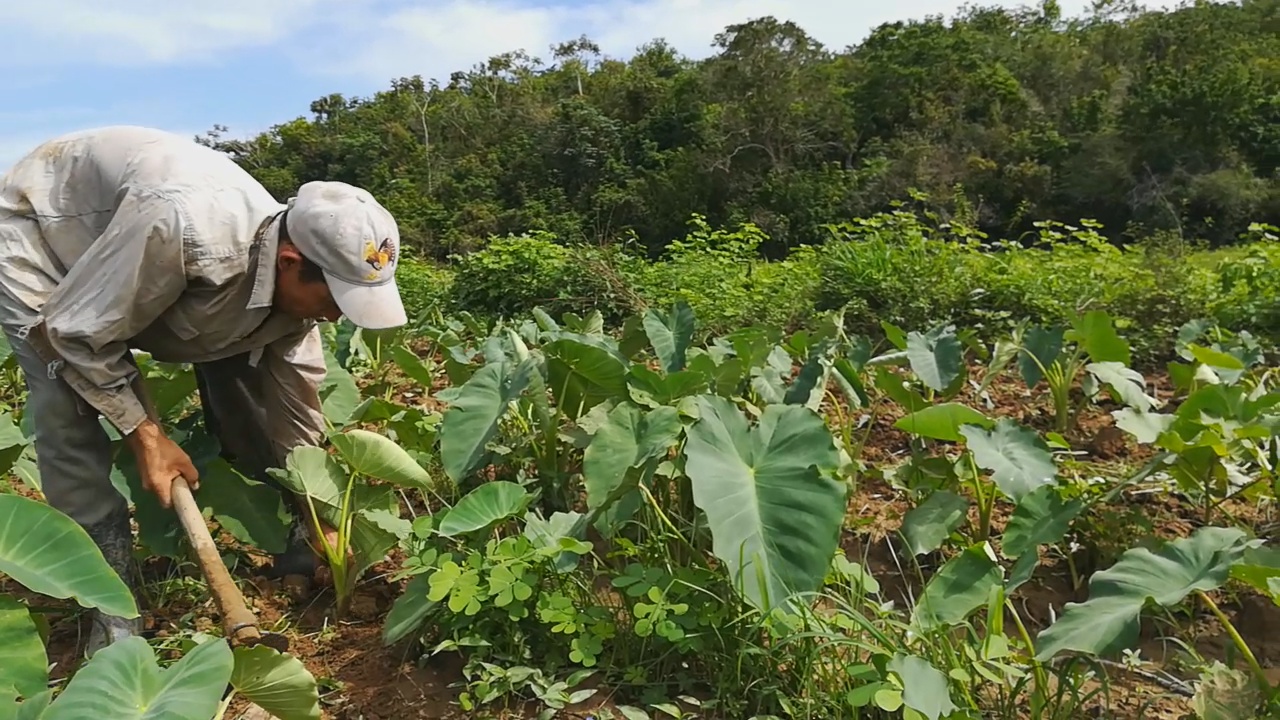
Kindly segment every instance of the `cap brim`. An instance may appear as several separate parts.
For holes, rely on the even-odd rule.
[[[354,285],[326,273],[327,283],[335,301],[345,317],[358,327],[370,330],[380,330],[403,326],[407,323],[407,316],[395,280],[376,286]]]

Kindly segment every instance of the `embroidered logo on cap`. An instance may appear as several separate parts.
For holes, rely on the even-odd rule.
[[[365,280],[376,280],[380,272],[394,263],[396,256],[396,249],[393,240],[388,237],[383,240],[376,249],[372,241],[366,241],[365,262],[374,269],[365,276]]]

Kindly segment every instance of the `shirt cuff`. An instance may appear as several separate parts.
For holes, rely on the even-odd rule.
[[[117,389],[105,389],[94,386],[77,374],[66,373],[63,377],[74,390],[105,417],[121,434],[126,436],[134,432],[148,417],[145,407],[131,387],[126,385]]]

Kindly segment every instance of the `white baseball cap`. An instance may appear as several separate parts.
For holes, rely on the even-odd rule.
[[[322,269],[335,302],[346,317],[361,328],[376,330],[402,326],[407,322],[407,316],[394,277],[399,258],[399,236],[397,224],[392,215],[365,190],[341,182],[313,181],[300,186],[296,197],[289,199],[286,220],[286,233],[302,254]]]

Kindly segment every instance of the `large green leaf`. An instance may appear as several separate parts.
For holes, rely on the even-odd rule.
[[[402,372],[421,386],[426,393],[431,393],[434,379],[431,368],[426,365],[422,359],[411,350],[403,345],[396,344],[391,349],[391,354],[397,365]]]
[[[1001,584],[1004,572],[995,560],[988,544],[984,542],[972,546],[946,563],[928,582],[917,604],[913,609],[912,621],[926,632],[939,628],[962,623],[971,611],[987,603],[991,589]]]
[[[275,488],[245,477],[234,469],[225,460],[219,459],[200,470],[200,487],[196,497],[213,510],[213,518],[236,539],[271,553],[283,553],[286,548],[290,516],[282,494]]]
[[[155,494],[143,489],[134,456],[121,443],[117,449],[110,480],[124,498],[134,504],[134,518],[139,526],[138,539],[153,556],[180,557],[187,540],[177,515],[172,509],[163,508]],[[224,461],[220,458],[220,443],[205,431],[199,415],[189,415],[177,423],[170,435],[188,455],[199,473],[217,472],[216,465]],[[202,511],[210,510],[214,494],[196,491],[195,498]],[[235,499],[226,499],[222,506],[237,504]],[[104,426],[111,427],[103,418]],[[213,481],[216,487],[218,481],[216,477]]]
[[[233,654],[226,641],[220,639],[200,644],[167,669],[161,669],[151,648],[142,637],[132,637],[112,644],[100,651],[73,676],[66,688],[40,718],[44,720],[83,720],[87,718],[110,718],[114,720],[208,720],[214,716],[233,670]]]
[[[138,525],[138,540],[152,556],[178,557],[181,553],[185,535],[176,513],[161,506],[156,495],[143,489],[133,453],[122,447],[118,451],[111,472],[111,481],[122,496],[131,501],[134,507],[134,518]],[[197,490],[197,503],[200,495]],[[197,462],[197,471],[201,469]]]
[[[1025,335],[1018,358],[1018,370],[1027,386],[1033,388],[1044,378],[1044,370],[1049,369],[1057,359],[1064,345],[1063,331],[1059,328],[1032,327]]]
[[[1280,577],[1280,548],[1263,546],[1246,548],[1240,561],[1231,568],[1231,577],[1246,583],[1258,591],[1270,595],[1274,594],[1271,587]],[[1279,603],[1280,598],[1272,598]]]
[[[271,473],[295,494],[308,496],[314,502],[318,502],[336,508],[341,507],[342,499],[350,478],[339,462],[324,449],[316,446],[298,446],[291,450],[287,457],[284,471],[275,470]]]
[[[895,428],[927,438],[951,442],[960,442],[964,439],[960,432],[961,426],[972,425],[984,428],[992,427],[992,421],[980,412],[960,403],[943,403],[927,407],[919,411],[904,416],[894,423]]]
[[[1064,500],[1055,487],[1046,485],[1042,486],[1023,497],[1011,517],[1002,537],[1003,551],[1006,557],[1017,558],[1043,544],[1056,543],[1065,535],[1075,517],[1082,511],[1085,505],[1083,499]]]
[[[901,532],[912,555],[919,555],[937,550],[945,540],[965,519],[968,508],[968,499],[947,490],[938,490],[931,493],[924,502],[908,511],[902,520]]]
[[[938,720],[952,714],[957,708],[951,700],[947,676],[923,658],[896,653],[886,666],[889,671],[898,675],[902,685],[902,703],[929,720]]]
[[[491,481],[481,485],[470,492],[448,511],[438,528],[438,533],[446,538],[487,528],[498,522],[523,513],[532,498],[523,487],[509,481]]]
[[[0,688],[13,687],[21,697],[32,698],[47,689],[49,678],[47,669],[48,661],[44,643],[26,605],[7,595],[0,595]]]
[[[32,445],[32,439],[26,436],[14,421],[10,412],[0,413],[0,475],[7,475],[22,456]],[[39,489],[38,484],[35,489]]]
[[[536,548],[551,550],[558,549],[563,551],[556,554],[554,566],[559,573],[569,572],[576,566],[582,553],[564,550],[566,541],[581,541],[587,526],[587,516],[577,512],[554,512],[549,519],[545,520],[530,510],[525,516],[526,525],[523,534]],[[591,545],[583,543],[582,547],[589,551]]]
[[[333,425],[344,426],[360,403],[360,393],[358,385],[350,372],[343,367],[336,356],[326,348],[324,352],[327,373],[318,390],[322,403],[322,413]]]
[[[98,608],[111,615],[128,618],[140,616],[133,595],[120,577],[113,572],[100,551],[86,532],[69,517],[47,504],[15,494],[0,494],[0,572],[9,576],[33,592],[60,599],[72,598],[84,608]]]
[[[598,429],[584,453],[583,472],[589,508],[594,509],[604,504],[626,479],[630,469],[639,467],[652,459],[663,457],[679,437],[681,425],[676,408],[663,406],[647,413],[632,403],[621,403],[608,414],[606,423]]]
[[[0,720],[40,720],[45,717],[44,713],[53,699],[53,689],[47,689],[30,698],[25,698],[22,703],[17,703],[17,692],[0,684]]]
[[[1152,444],[1156,442],[1161,435],[1170,429],[1176,419],[1175,415],[1139,411],[1129,407],[1125,407],[1112,412],[1116,426],[1132,435],[1139,443]]]
[[[358,576],[370,567],[385,558],[387,553],[397,545],[399,539],[408,535],[412,524],[399,518],[400,506],[398,496],[390,486],[373,486],[358,484],[353,491],[353,506],[357,508],[352,520],[351,543],[356,553],[356,560],[353,572]],[[329,516],[329,523],[335,523],[336,511]]]
[[[805,405],[816,411],[820,409],[825,396],[830,377],[833,373],[833,352],[837,342],[828,338],[817,343],[811,348],[806,361],[789,386],[783,399],[784,403]]]
[[[1009,418],[1001,418],[991,432],[971,425],[960,429],[966,439],[975,461],[979,466],[992,472],[992,479],[1004,494],[1016,503],[1029,493],[1042,486],[1054,484],[1057,472],[1052,456],[1046,444],[1032,429],[1022,427]]]
[[[430,572],[413,575],[406,585],[404,592],[396,599],[384,622],[382,637],[384,644],[391,645],[416,632],[434,609],[438,606],[438,602],[428,599]]]
[[[963,369],[963,346],[954,332],[949,328],[940,328],[925,334],[911,332],[907,337],[906,353],[913,371],[927,387],[939,392],[946,391],[959,377]]]
[[[429,473],[416,462],[406,451],[393,441],[381,434],[362,429],[354,428],[331,436],[330,440],[352,469],[363,475],[387,481],[393,484],[426,490],[430,489],[431,481]]]
[[[488,364],[477,371],[459,388],[443,418],[439,434],[441,462],[447,475],[456,483],[479,468],[487,454],[487,445],[498,432],[499,422],[506,413],[511,403],[517,399],[528,385],[532,373],[536,371],[536,361],[530,358],[515,366],[506,361],[499,361]]]
[[[689,428],[685,450],[695,503],[706,513],[712,535],[714,552],[726,565],[746,598],[761,610],[782,606],[793,593],[815,591],[821,584],[837,545],[846,506],[847,486],[832,476],[840,461],[832,436],[819,415],[801,405],[767,405],[757,428],[750,428],[745,416],[729,401],[716,395],[697,398],[699,419]]]
[[[1218,588],[1228,579],[1233,564],[1240,560],[1249,544],[1243,531],[1235,528],[1202,527],[1189,537],[1172,541],[1156,552],[1141,548],[1128,549],[1111,568],[1095,573],[1089,580],[1089,599],[1083,603],[1067,603],[1058,621],[1038,635],[1037,660],[1046,661],[1061,652],[1071,650],[1102,656],[1113,655],[1124,649],[1134,647],[1138,639],[1140,614],[1148,599],[1166,608],[1178,603],[1195,590],[1208,591]]]
[[[273,470],[272,474],[294,493],[308,497],[321,519],[336,527],[341,526],[341,511],[343,499],[350,478],[337,460],[322,448],[311,446],[300,446],[293,449],[286,460],[285,471]],[[351,511],[352,525],[350,544],[356,556],[354,572],[358,574],[384,557],[387,551],[396,544],[396,535],[387,528],[398,517],[399,507],[393,488],[386,486],[374,487],[357,482],[351,491]]]
[[[230,681],[237,692],[281,720],[320,720],[321,714],[316,680],[297,658],[264,645],[249,648],[239,647],[233,651],[234,663]]]
[[[1092,362],[1097,363],[1113,362],[1127,365],[1131,364],[1130,346],[1117,333],[1112,319],[1105,311],[1093,310],[1074,320],[1072,331],[1067,334],[1067,339],[1077,342],[1087,353]]]
[[[571,419],[576,419],[606,400],[623,400],[628,396],[627,377],[629,366],[619,353],[598,343],[583,342],[574,337],[566,336],[545,346],[546,366],[549,386],[561,412]]]
[[[686,354],[691,344],[695,328],[695,316],[690,306],[683,300],[678,300],[666,316],[650,309],[643,317],[643,327],[665,372],[672,373],[685,369]]]
[[[153,366],[147,368],[146,387],[152,403],[159,417],[168,419],[199,391],[195,373],[191,368],[172,367],[162,368]]]
[[[706,392],[712,377],[712,373],[691,369],[678,371],[667,375],[663,375],[637,363],[629,368],[627,380],[630,398],[638,404],[650,407],[673,405],[682,398]]]
[[[1120,402],[1141,412],[1146,412],[1156,408],[1159,404],[1156,399],[1146,394],[1144,387],[1144,379],[1141,374],[1117,362],[1098,362],[1088,364],[1085,369],[1102,383],[1110,388]]]

